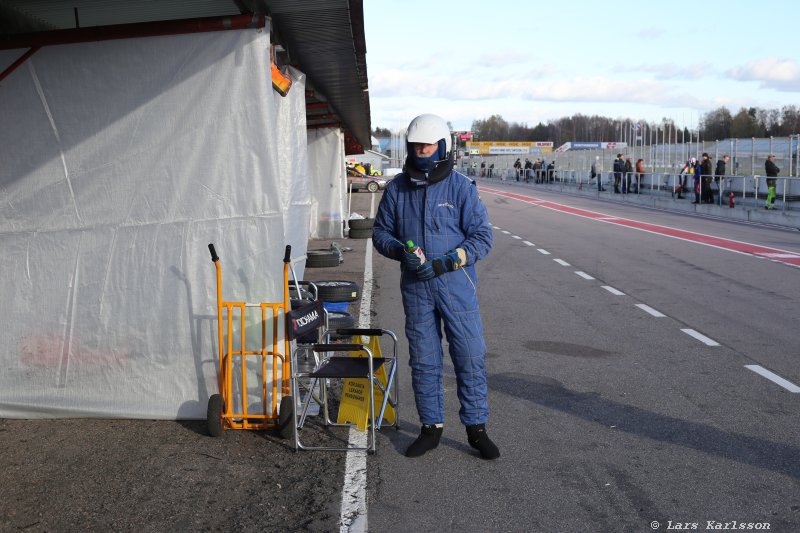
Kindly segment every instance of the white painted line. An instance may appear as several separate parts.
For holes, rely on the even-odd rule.
[[[512,235],[513,238],[516,239],[521,240],[521,237],[520,237],[516,235]]]
[[[498,230],[501,229],[499,226],[493,226],[493,228]]]
[[[796,254],[790,253],[760,253],[756,252],[755,255],[767,258],[779,259],[784,258],[792,259],[800,257]]]
[[[555,262],[563,266],[571,266],[569,263],[561,259],[554,259]]]
[[[367,529],[367,507],[366,496],[367,474],[367,455],[365,451],[352,451],[346,453],[346,457],[340,514],[340,533],[365,533]],[[358,323],[359,328],[370,328],[371,296],[373,286],[372,265],[372,246],[366,246],[364,276]],[[350,447],[367,447],[367,431],[362,432],[351,426],[348,438]],[[374,202],[371,208],[371,214],[374,209]]]
[[[613,294],[619,296],[624,295],[626,294],[622,292],[613,287],[609,286],[602,286],[602,288]]]
[[[524,239],[523,243],[529,246],[535,246],[535,244],[529,241],[525,240]]]
[[[643,310],[649,314],[655,317],[665,317],[666,315],[645,304],[636,304],[637,307]]]
[[[510,232],[506,230],[502,230],[502,233],[507,234],[511,235],[510,234]]]
[[[760,375],[793,393],[800,393],[800,387],[789,381],[758,365],[745,365],[746,368]]]
[[[709,346],[719,346],[719,343],[708,337],[694,330],[689,328],[681,329],[681,331],[691,336]]]
[[[581,271],[575,271],[575,274],[587,280],[593,280],[596,279],[586,273]]]
[[[543,254],[544,255],[550,255],[550,252],[546,250],[539,248],[537,250],[538,252]]]

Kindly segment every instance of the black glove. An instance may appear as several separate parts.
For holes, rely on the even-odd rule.
[[[419,280],[429,280],[448,272],[456,270],[461,267],[459,255],[456,250],[452,250],[446,254],[429,260],[417,268],[416,272]]]
[[[408,251],[407,247],[397,240],[390,245],[388,256],[393,259],[400,261],[408,270],[415,271],[419,268],[422,263],[419,257],[414,253]]]

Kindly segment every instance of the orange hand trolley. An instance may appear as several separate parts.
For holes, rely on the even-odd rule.
[[[283,301],[255,303],[224,301],[222,294],[222,270],[214,245],[208,245],[216,271],[219,349],[218,388],[219,394],[210,395],[207,411],[208,434],[219,437],[225,429],[252,430],[278,429],[291,423],[292,408],[279,409],[279,397],[283,405],[291,402],[290,389],[290,342],[287,336],[279,343],[280,321],[291,309],[289,294],[289,278],[291,246],[286,246],[283,264]],[[251,412],[248,396],[253,394],[247,383],[247,362],[250,357],[260,358],[260,382],[261,412]],[[246,312],[248,308],[260,309],[261,339],[261,350],[248,350],[246,346]],[[268,394],[267,363],[271,357],[272,368],[271,394]],[[238,346],[234,346],[234,323],[238,318],[240,342]],[[268,343],[270,321],[272,333]],[[233,381],[237,373],[238,379]]]

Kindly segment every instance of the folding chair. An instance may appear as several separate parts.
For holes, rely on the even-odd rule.
[[[281,428],[282,437],[293,438],[295,450],[349,451],[361,450],[372,454],[376,452],[375,432],[381,428],[388,404],[395,409],[395,418],[394,427],[398,429],[398,386],[396,378],[397,366],[397,338],[394,332],[384,329],[336,329],[337,334],[350,336],[387,337],[392,340],[392,357],[375,357],[368,346],[360,344],[338,344],[324,343],[307,346],[298,346],[291,358],[291,387],[293,396],[300,397],[300,380],[310,379],[308,390],[312,392],[319,383],[322,420],[325,427],[350,427],[355,424],[334,422],[330,419],[328,381],[332,379],[360,378],[373,385],[364,387],[368,408],[368,438],[365,446],[310,446],[302,443],[300,435],[305,424],[308,407],[313,398],[310,392],[306,394],[299,411],[295,409],[293,400],[286,401],[286,409],[291,409],[291,421],[286,420],[282,413],[281,418],[289,423]],[[309,349],[320,357],[312,370],[299,370],[297,361],[300,351]],[[377,378],[376,373],[382,366],[386,370],[386,386]],[[376,386],[382,392],[383,399],[380,406],[376,406],[375,397]],[[327,327],[323,337],[327,338]],[[334,355],[338,353],[347,355]]]

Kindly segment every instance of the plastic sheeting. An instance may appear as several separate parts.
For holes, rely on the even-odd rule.
[[[289,67],[288,75],[292,78],[292,86],[286,97],[275,96],[277,107],[278,157],[280,184],[286,243],[293,247],[293,255],[298,256],[305,253],[310,232],[312,199],[312,183],[309,175],[306,124],[305,75],[296,69]],[[304,262],[296,264],[295,271],[299,279],[303,278]]]
[[[321,128],[308,130],[308,149],[309,171],[313,195],[311,214],[312,223],[311,237],[317,239],[335,239],[343,237],[345,176],[345,166],[344,141],[342,132],[337,128]],[[317,227],[312,227],[315,222]]]
[[[308,233],[311,188],[305,175],[306,147],[303,75],[294,71],[295,85],[285,100],[272,91],[269,75],[269,33],[263,29],[219,32],[43,47],[0,84],[0,247],[3,251],[4,275],[0,281],[0,296],[6,308],[0,342],[0,417],[31,418],[66,417],[205,418],[207,396],[217,391],[217,340],[215,273],[206,244],[215,243],[223,269],[224,298],[228,300],[281,301],[283,245],[293,243],[295,254],[304,254]],[[24,49],[0,55],[0,63],[11,63]]]

